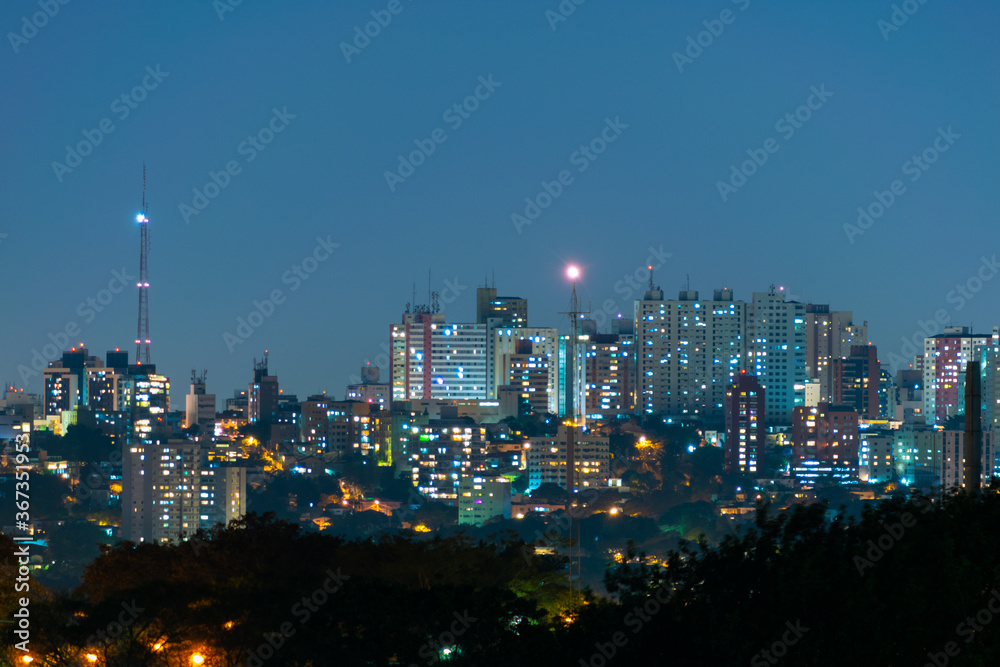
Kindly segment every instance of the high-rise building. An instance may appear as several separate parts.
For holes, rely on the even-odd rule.
[[[391,326],[390,334],[392,343],[392,400],[425,399],[474,399],[485,400],[487,396],[487,326],[479,324],[453,324],[445,323],[443,314],[420,311],[404,314],[402,323]]]
[[[377,441],[373,432],[373,417],[381,413],[376,407],[366,402],[354,401],[329,401],[327,408],[326,439],[327,443],[326,451],[340,459],[356,453],[365,456],[375,455]]]
[[[512,385],[521,388],[521,398],[529,401],[536,412],[558,413],[558,331],[553,328],[501,328],[494,329],[492,349],[494,374],[491,379],[491,388]]]
[[[549,412],[550,396],[550,378],[554,375],[550,367],[551,361],[547,356],[531,354],[531,341],[518,341],[516,353],[504,355],[503,360],[506,377],[506,385],[513,391],[518,392],[518,413],[528,413],[542,414]]]
[[[167,377],[156,373],[156,366],[152,364],[135,364],[128,367],[128,380],[126,384],[126,404],[131,423],[130,432],[130,442],[151,442],[158,437],[154,434],[164,427],[170,404],[170,383]]]
[[[531,437],[525,453],[529,483],[528,488],[533,490],[546,483],[552,483],[568,490],[567,437],[568,426],[560,423],[556,436]],[[597,436],[578,429],[574,439],[574,489],[607,487],[610,474],[611,456],[607,437]]]
[[[18,418],[27,423],[33,423],[36,418],[40,419],[44,412],[42,405],[42,398],[39,394],[27,393],[23,389],[17,390],[12,385],[5,388],[3,397],[0,401],[0,414],[7,414]]]
[[[585,367],[584,371],[586,402],[586,415],[592,419],[613,419],[635,414],[635,358],[636,350],[634,334],[614,334],[592,334],[584,345],[585,351]]]
[[[895,398],[893,411],[890,416],[895,420],[907,423],[912,423],[916,417],[923,421],[923,376],[922,371],[911,369],[900,369],[897,373],[894,383],[895,389]]]
[[[725,416],[726,429],[725,450],[725,469],[727,473],[758,475],[762,472],[766,441],[766,410],[765,391],[755,376],[744,372],[738,376],[727,392]]]
[[[943,333],[932,337],[925,338],[924,346],[923,379],[924,413],[929,423],[942,424],[950,417],[958,413],[964,398],[963,383],[960,382],[960,374],[964,373],[967,361],[974,359],[978,360],[991,342],[991,336],[971,334],[967,327],[947,327]]]
[[[981,373],[981,394],[983,404],[982,421],[982,427],[983,431],[990,429],[1000,434],[1000,326],[994,326],[990,343],[983,348],[980,359]]]
[[[74,347],[63,353],[60,360],[51,362],[43,371],[45,391],[45,416],[59,416],[65,411],[71,411],[78,405],[88,406],[87,375],[90,369],[103,368],[104,364],[99,357],[90,356],[86,347]]]
[[[891,481],[894,473],[894,445],[895,439],[894,432],[888,429],[866,428],[859,431],[860,442],[859,459],[859,482],[873,484]]]
[[[942,458],[943,450],[943,431],[925,423],[918,417],[911,423],[907,423],[894,432],[894,461],[896,468],[896,475],[902,484],[927,489],[940,486],[943,464]]]
[[[498,319],[497,325],[505,327],[518,328],[528,327],[527,299],[516,297],[498,296],[495,286],[477,288],[476,324],[487,324],[490,319]]]
[[[471,475],[462,476],[460,481],[458,499],[459,515],[458,524],[482,526],[492,521],[502,519],[509,519],[511,515],[511,504],[510,481],[502,477],[494,477]]]
[[[766,392],[768,422],[775,425],[789,425],[792,421],[794,407],[804,404],[804,392],[806,376],[805,361],[805,306],[799,302],[786,301],[784,291],[772,287],[771,291],[753,294],[752,315],[748,318],[750,331],[748,348],[751,358],[751,366],[747,369],[756,374]]]
[[[361,383],[348,385],[345,400],[350,401],[357,401],[369,403],[381,410],[387,411],[391,408],[392,388],[390,383],[380,382],[380,367],[368,365],[361,368]]]
[[[106,352],[106,363],[102,366],[97,366],[87,369],[87,402],[92,411],[97,414],[106,414],[127,410],[128,378],[128,353],[116,350]]]
[[[815,407],[795,407],[792,434],[793,458],[793,475],[800,484],[813,485],[822,478],[833,481],[845,482],[858,480],[859,456],[859,417],[857,412],[845,406],[835,406],[828,403],[821,403]]]
[[[162,441],[139,441],[126,446],[126,455],[123,461],[122,530],[123,539],[135,542],[165,543],[180,540],[183,534],[191,535],[200,528],[199,468],[200,460],[200,446],[196,442],[177,440]]]
[[[528,327],[527,310],[527,300],[519,297],[497,296],[495,285],[488,285],[477,289],[476,323],[485,327],[486,335],[486,372],[487,384],[486,399],[491,400],[498,399],[497,388],[504,385],[501,376],[505,373],[505,369],[498,366],[500,356],[495,349],[497,341],[496,335],[498,331],[509,329],[522,329]]]
[[[247,393],[248,423],[262,422],[269,425],[277,422],[278,416],[280,390],[277,376],[268,375],[268,356],[266,352],[261,362],[254,361],[254,372],[253,381],[249,384]]]
[[[420,493],[431,498],[457,503],[462,477],[486,474],[487,433],[485,428],[477,425],[470,419],[427,420],[426,426],[410,421],[405,424],[409,436],[405,454],[398,463],[402,468],[410,471],[413,483]]]
[[[248,394],[247,390],[234,390],[234,397],[225,399],[225,411],[230,413],[237,414],[245,421],[249,412],[248,407]]]
[[[942,453],[942,472],[941,485],[946,489],[962,489],[965,485],[965,458],[964,453],[965,431],[946,429],[940,433],[943,440]],[[983,428],[982,433],[981,488],[989,488],[991,479],[996,473],[996,461],[993,438],[995,432]]]
[[[891,369],[884,367],[880,366],[880,372],[878,394],[880,419],[893,419],[895,412],[895,404],[897,393],[896,378]]]
[[[279,390],[278,407],[274,420],[270,426],[270,439],[272,443],[298,443],[301,435],[301,404],[295,394],[286,394]]]
[[[653,287],[651,279],[650,288],[636,304],[637,403],[641,412],[694,416],[715,420],[723,419],[726,390],[746,364],[747,344],[746,335],[747,311],[746,302],[735,300],[730,289],[715,290],[712,300],[701,300],[697,291],[681,291],[677,300],[665,300],[661,289]]]
[[[77,374],[64,367],[51,365],[58,362],[51,362],[48,368],[44,369],[45,416],[59,417],[63,412],[75,409],[80,402],[80,385]]]
[[[849,356],[832,360],[832,381],[833,403],[851,407],[865,420],[877,420],[881,415],[881,407],[879,395],[879,389],[881,381],[881,370],[877,355],[877,349],[875,345],[851,346]]]
[[[240,466],[224,466],[220,467],[204,468],[199,471],[198,484],[199,517],[200,527],[207,530],[218,524],[227,525],[231,521],[240,519],[246,512],[247,468]]]
[[[558,342],[558,412],[559,416],[572,416],[576,418],[579,426],[587,421],[584,409],[586,398],[585,389],[586,385],[584,376],[585,348],[591,334],[578,332],[575,346],[571,341],[571,335],[560,335]],[[575,358],[575,363],[570,363],[572,358]],[[570,411],[572,397],[572,409],[573,415]]]
[[[169,409],[169,379],[157,373],[154,364],[136,364],[128,367],[124,394],[125,410],[121,413],[109,413],[108,418],[121,414],[127,419],[127,437],[122,440],[122,531],[124,539],[134,541],[162,541],[176,538],[181,531],[192,533],[198,528],[197,505],[191,476],[198,469],[197,443],[169,441],[165,429],[165,419]],[[106,424],[113,427],[123,426],[113,419]]]
[[[867,345],[867,322],[861,325],[854,325],[852,311],[831,311],[829,305],[821,304],[808,304],[805,308],[805,360],[807,377],[818,379],[820,384],[820,401],[835,401],[832,374],[832,361],[848,356],[852,345]]]
[[[328,451],[329,438],[328,415],[331,401],[325,394],[310,395],[306,401],[301,402],[301,420],[300,424],[301,432],[300,438],[301,442],[315,447],[317,451],[313,453],[319,453]]]
[[[209,440],[214,436],[216,416],[216,395],[206,393],[206,372],[199,376],[193,369],[189,394],[185,397],[186,403],[185,420],[184,424],[185,428],[197,427],[197,440],[205,439]]]

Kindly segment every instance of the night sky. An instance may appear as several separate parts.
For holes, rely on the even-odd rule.
[[[997,122],[1000,6],[987,2],[899,2],[894,26],[892,2],[764,2],[760,0],[666,3],[589,0],[563,18],[557,2],[261,2],[188,1],[180,3],[67,3],[38,30],[23,23],[41,10],[37,1],[10,0],[0,10],[0,66],[2,146],[0,204],[0,379],[40,393],[41,374],[21,378],[36,351],[72,324],[93,354],[120,346],[134,355],[142,165],[147,164],[150,229],[150,316],[152,361],[173,380],[175,399],[186,393],[190,368],[208,369],[208,389],[222,398],[247,385],[253,359],[266,349],[283,388],[302,397],[324,390],[338,397],[366,359],[375,361],[416,285],[418,303],[427,302],[428,268],[449,320],[473,320],[476,288],[494,271],[499,294],[527,297],[531,326],[560,326],[570,293],[562,269],[571,260],[584,268],[579,294],[597,310],[630,313],[635,292],[624,282],[657,253],[656,281],[672,299],[687,280],[704,297],[725,284],[743,300],[775,283],[803,301],[854,311],[856,322],[867,320],[883,361],[940,309],[950,322],[991,330],[1000,283],[982,262],[998,253]],[[277,289],[282,300],[244,342],[223,338]],[[893,203],[859,235],[843,228],[878,199]],[[528,224],[515,224],[511,214],[526,215],[526,196],[549,205]],[[435,149],[410,173],[399,161],[421,145]],[[910,161],[937,142],[948,149],[922,168]],[[969,299],[948,293],[977,275],[985,280]],[[755,156],[750,178],[730,182],[732,168]],[[389,24],[353,43],[374,12]],[[121,293],[101,292],[123,270],[128,284]],[[82,142],[86,157],[66,156]],[[601,154],[577,152],[592,142]]]

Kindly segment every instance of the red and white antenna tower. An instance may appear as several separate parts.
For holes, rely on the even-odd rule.
[[[137,215],[137,221],[140,225],[141,233],[140,266],[138,287],[139,293],[138,328],[136,343],[137,345],[136,364],[150,364],[149,344],[148,303],[148,288],[149,288],[147,263],[149,246],[147,207],[145,192],[146,188],[146,180],[145,165],[143,165],[143,179],[142,212]]]

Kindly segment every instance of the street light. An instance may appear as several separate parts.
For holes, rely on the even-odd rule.
[[[191,663],[197,665],[204,664],[205,658],[202,654],[198,653],[194,653],[191,657]]]

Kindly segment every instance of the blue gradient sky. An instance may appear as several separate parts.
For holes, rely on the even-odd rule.
[[[449,318],[464,322],[474,317],[475,289],[492,270],[500,293],[528,297],[532,325],[560,325],[569,290],[560,273],[570,259],[584,266],[581,296],[628,312],[632,304],[615,284],[646,263],[650,245],[672,253],[655,279],[672,296],[686,280],[704,296],[725,283],[744,299],[776,282],[804,301],[828,303],[866,321],[884,359],[940,308],[955,322],[987,331],[995,322],[1000,280],[989,281],[959,310],[947,294],[999,250],[997,169],[998,47],[995,37],[1000,8],[992,3],[930,0],[885,40],[877,24],[892,15],[892,2],[758,2],[639,3],[589,0],[553,30],[545,14],[559,2],[402,2],[402,11],[348,64],[339,46],[389,2],[258,2],[247,0],[220,19],[211,1],[172,3],[69,3],[15,53],[8,35],[0,46],[1,198],[0,379],[22,385],[18,368],[70,321],[81,326],[80,339],[96,352],[120,346],[134,354],[137,296],[132,285],[87,323],[76,306],[108,285],[113,270],[137,271],[141,164],[149,169],[152,358],[184,394],[190,368],[208,368],[209,390],[224,397],[248,382],[252,358],[267,348],[283,387],[303,397],[323,389],[337,396],[365,359],[375,359],[417,282],[418,302],[426,301],[428,267],[439,291],[447,280],[468,287],[445,309]],[[510,217],[564,168],[575,180],[533,224],[517,232]],[[850,244],[843,227],[896,178],[908,189],[874,225]],[[725,203],[715,184],[772,136],[782,147]],[[392,193],[383,173],[440,126],[449,138]],[[250,338],[230,352],[222,336],[275,288],[287,298]],[[232,159],[243,171],[187,225],[178,208]],[[902,174],[902,165],[950,125],[961,138],[915,183]],[[51,165],[106,117],[116,128],[60,183]],[[598,135],[609,116],[629,126],[583,174],[569,163],[572,152]],[[681,73],[672,56],[726,8],[736,19]],[[252,163],[238,153],[239,144],[283,107],[296,117]],[[502,85],[455,131],[441,115],[476,89],[478,77],[491,75]],[[822,84],[834,95],[787,141],[774,126]],[[294,292],[281,277],[328,236],[341,246]],[[141,82],[149,65],[170,74],[122,121],[111,109],[115,99]],[[36,1],[14,0],[0,8],[2,34],[21,31],[22,17],[39,11]],[[26,388],[41,391],[39,375]]]

